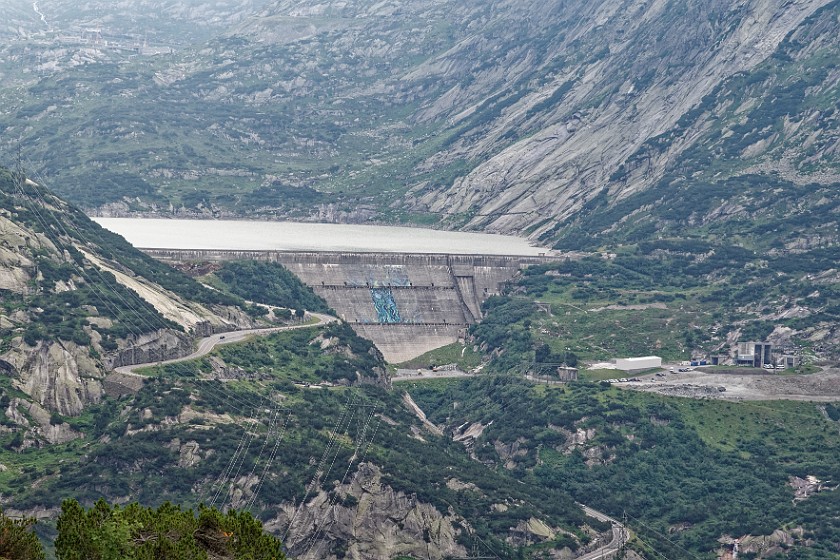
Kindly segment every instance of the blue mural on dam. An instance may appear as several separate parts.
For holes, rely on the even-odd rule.
[[[376,310],[379,323],[393,324],[402,322],[399,310],[393,296],[393,294],[390,288],[373,288],[370,290],[373,303]]]
[[[382,265],[380,266],[370,266],[356,267],[348,273],[345,285],[356,287],[368,286],[373,287],[388,287],[392,286],[403,287],[409,287],[412,285],[404,266],[398,265]]]

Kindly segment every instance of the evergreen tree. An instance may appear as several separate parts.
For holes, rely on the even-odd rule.
[[[45,556],[42,546],[35,534],[30,530],[35,523],[35,519],[30,518],[19,520],[9,518],[0,511],[0,560],[44,560]]]
[[[55,542],[57,560],[205,560],[209,558],[237,560],[280,560],[285,558],[280,541],[263,531],[262,524],[249,513],[232,510],[225,514],[214,508],[200,507],[197,516],[192,509],[186,510],[167,502],[156,509],[130,504],[124,507],[110,505],[102,499],[87,511],[76,500],[66,500],[62,505],[62,511],[58,521],[58,536]]]

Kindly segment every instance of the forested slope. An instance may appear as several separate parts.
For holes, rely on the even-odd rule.
[[[464,440],[478,459],[500,471],[508,471],[528,486],[567,491],[577,499],[620,518],[626,514],[629,524],[641,539],[633,545],[649,558],[716,558],[725,551],[731,552],[734,539],[741,539],[740,557],[836,559],[840,527],[837,522],[840,503],[836,482],[840,477],[835,458],[840,442],[837,407],[791,402],[744,403],[668,398],[588,383],[571,384],[564,388],[538,386],[510,377],[491,376],[479,379],[416,386],[410,393],[435,423],[444,424],[448,433],[462,434],[467,426],[483,425],[480,435]],[[797,481],[811,475],[823,482],[802,493]]]

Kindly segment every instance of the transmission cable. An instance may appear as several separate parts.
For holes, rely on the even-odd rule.
[[[106,288],[125,304],[126,308],[135,315],[140,322],[145,324],[151,333],[160,328],[152,325],[130,304],[124,298],[117,289],[111,287],[97,266],[91,262],[91,267],[99,278],[102,284]],[[73,260],[76,267],[91,289],[99,298],[114,314],[115,318],[119,318],[119,311],[112,300],[104,295],[105,289],[93,281],[84,267]],[[38,202],[33,201],[34,205],[32,209],[39,218],[45,230],[45,234],[49,236],[50,227],[37,208],[38,203],[47,211],[47,203],[36,185],[33,189]],[[58,235],[62,233],[68,238],[73,238],[55,216],[53,221],[58,225]],[[131,334],[139,339],[142,334],[138,335],[138,331],[134,330],[127,320],[124,325]],[[76,236],[79,240],[84,239],[79,231],[75,228]],[[62,243],[57,235],[55,241],[60,248]],[[20,186],[22,196],[28,197]]]

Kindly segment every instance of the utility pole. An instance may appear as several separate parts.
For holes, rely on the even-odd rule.
[[[629,539],[629,536],[627,528],[627,515],[626,510],[623,511],[622,524],[620,530],[620,547],[619,549],[623,558],[626,551],[626,546]]]
[[[23,190],[24,182],[23,173],[22,156],[20,139],[19,138],[17,145],[16,174],[16,186],[18,191],[23,195]]]

